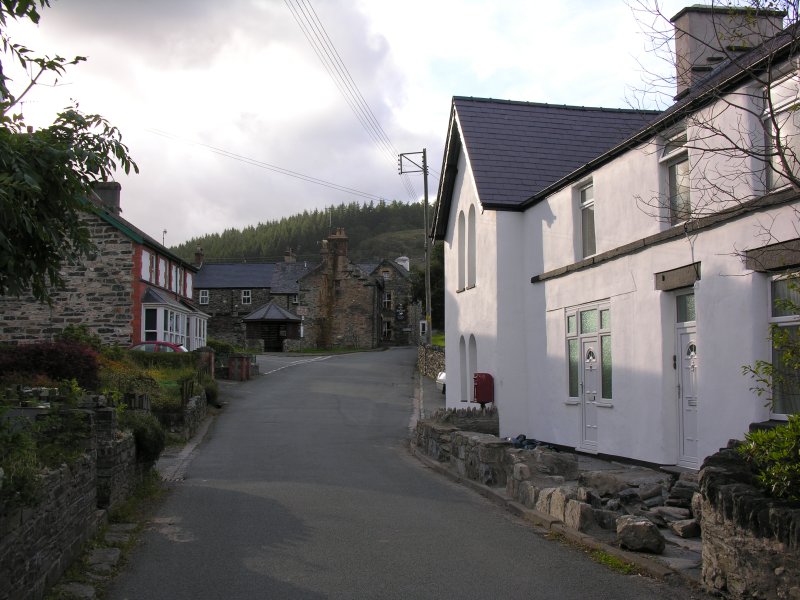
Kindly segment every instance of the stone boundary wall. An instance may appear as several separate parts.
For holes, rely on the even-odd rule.
[[[100,523],[106,514],[104,509],[112,508],[127,499],[152,465],[137,461],[135,442],[132,433],[118,431],[116,409],[101,406],[84,409],[91,427],[91,440],[86,454],[74,463],[45,473],[42,482],[40,503],[33,507],[10,508],[0,505],[0,598],[16,600],[40,599],[80,554],[84,543],[96,534]],[[96,403],[99,398],[92,396],[85,399],[87,405]],[[205,410],[193,408],[195,413],[205,418]],[[205,398],[200,405],[205,408]]]
[[[425,376],[430,378],[435,379],[439,372],[445,371],[445,350],[443,347],[430,345],[418,345],[418,355],[417,364],[419,372]]]
[[[125,501],[142,479],[143,471],[137,466],[135,441],[131,432],[120,432],[121,437],[117,439],[99,442],[97,448],[97,507],[102,508],[112,508]]]
[[[0,516],[0,598],[23,600],[43,597],[46,590],[57,582],[59,578],[81,551],[82,545],[96,533],[99,524],[97,510],[97,474],[95,457],[92,452],[69,467],[65,465],[57,470],[48,472],[44,478],[41,504],[34,508],[19,508]]]
[[[208,405],[204,391],[201,395],[190,398],[186,403],[183,409],[178,411],[153,411],[153,413],[158,419],[162,426],[171,433],[181,436],[185,440],[190,439],[197,431],[207,416]]]
[[[452,432],[450,462],[459,475],[491,487],[506,486],[506,473],[504,465],[505,449],[511,447],[511,442],[499,438],[490,434],[462,431]]]
[[[800,504],[776,500],[766,496],[754,486],[754,474],[733,448],[727,448],[706,459],[700,474],[703,569],[702,574],[703,583],[709,590],[724,593],[733,598],[800,598]]]

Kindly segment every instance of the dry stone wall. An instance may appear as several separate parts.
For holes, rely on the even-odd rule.
[[[94,535],[98,527],[97,512],[97,473],[94,455],[88,455],[71,466],[63,466],[59,469],[46,474],[42,483],[42,501],[36,508],[20,508],[0,515],[0,597],[15,600],[24,600],[43,597],[45,590],[55,584],[60,576],[78,555],[84,542]]]
[[[706,459],[700,476],[703,556],[702,582],[708,589],[725,594],[733,598],[800,598],[800,504],[770,499],[754,486],[754,475],[733,448],[727,448]]]

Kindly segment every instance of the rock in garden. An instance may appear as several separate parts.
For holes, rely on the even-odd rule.
[[[670,527],[675,534],[682,538],[695,538],[700,536],[700,527],[695,519],[688,519],[684,520],[676,521],[670,523]]]
[[[663,553],[665,546],[665,541],[663,536],[655,525],[649,520],[643,517],[626,515],[621,517],[617,521],[617,535],[620,545],[625,548],[635,551],[647,552],[657,554]]]

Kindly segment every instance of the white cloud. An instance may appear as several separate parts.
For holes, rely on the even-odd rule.
[[[99,112],[119,126],[142,171],[137,177],[122,177],[124,216],[158,239],[165,228],[169,243],[360,198],[301,181],[215,154],[202,143],[383,197],[409,200],[392,159],[378,150],[320,64],[284,2],[276,0],[193,1],[70,0],[44,10],[39,28],[19,23],[10,28],[11,35],[35,49],[66,56],[87,55],[90,61],[70,69],[61,86],[37,89],[23,108],[36,124],[51,122],[54,112],[76,97],[87,112]],[[408,0],[400,4],[362,0],[332,2],[310,1],[372,111],[399,152],[414,152],[427,146],[431,168],[439,168],[452,95],[467,95],[583,105],[625,106],[626,88],[640,82],[636,58],[642,59],[644,44],[631,11],[622,0],[570,0],[547,4],[509,0]],[[670,15],[684,4],[670,2]]]

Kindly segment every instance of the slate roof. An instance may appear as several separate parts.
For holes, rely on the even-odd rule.
[[[243,318],[244,321],[264,321],[287,322],[298,322],[302,321],[299,317],[275,304],[274,302],[269,302],[255,310]]]
[[[295,294],[299,293],[299,287],[298,280],[316,266],[316,263],[310,264],[304,262],[284,263],[275,263],[272,277],[271,290],[271,294]]]
[[[213,264],[205,263],[195,275],[194,285],[196,289],[242,288],[246,289],[259,288],[270,288],[272,284],[275,263],[227,263]]]
[[[513,209],[548,186],[609,149],[649,123],[659,113],[651,111],[593,108],[474,98],[454,97],[453,108],[474,175],[482,207],[497,209]]]
[[[498,210],[524,210],[544,197],[584,176],[600,166],[676,124],[718,98],[719,94],[731,91],[760,70],[798,52],[796,41],[800,24],[795,24],[737,59],[724,61],[663,112],[598,109],[474,98],[454,97],[435,214],[430,235],[443,240],[447,227],[458,158],[464,144],[478,189],[479,198],[483,208]],[[604,148],[601,138],[609,135]],[[580,130],[589,127],[584,138]]]
[[[194,303],[183,300],[176,300],[169,295],[163,292],[147,286],[141,300],[142,304],[155,304],[171,306],[181,310],[189,310],[193,312],[205,315],[205,313],[197,307]]]

